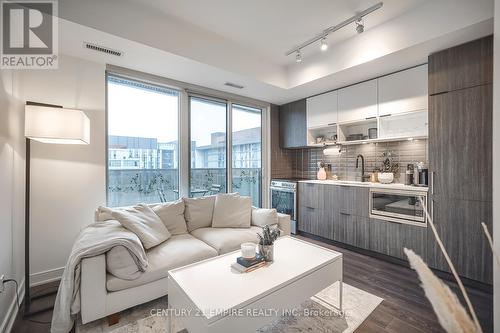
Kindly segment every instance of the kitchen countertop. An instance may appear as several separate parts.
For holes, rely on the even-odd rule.
[[[305,183],[322,184],[342,186],[352,186],[372,188],[390,189],[420,192],[428,192],[428,187],[411,186],[400,183],[383,184],[379,183],[363,182],[356,181],[336,180],[301,180],[300,183]]]

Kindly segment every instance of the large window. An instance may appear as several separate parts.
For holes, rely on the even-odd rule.
[[[253,200],[253,206],[261,207],[262,154],[262,114],[261,109],[254,108],[233,104],[232,107],[232,192],[237,192],[243,195],[251,196]]]
[[[107,205],[113,207],[131,205],[142,202],[149,203],[172,201],[182,197],[200,197],[229,192],[235,192],[252,197],[254,206],[265,206],[267,187],[263,182],[265,135],[263,130],[266,117],[266,106],[255,107],[262,104],[245,98],[235,100],[218,92],[213,92],[217,98],[205,93],[203,89],[199,92],[188,91],[192,87],[177,87],[179,83],[138,73],[139,79],[131,78],[131,71],[117,71],[124,74],[107,73]]]
[[[179,188],[178,151],[178,136],[179,92],[168,88],[108,75],[107,83],[108,117],[108,149],[107,200],[109,206],[121,206],[135,204],[141,202],[151,203],[174,200],[178,198]]]
[[[226,119],[227,111],[227,107],[226,103],[197,97],[190,97],[190,138],[191,142],[190,146],[191,150],[190,186],[189,195],[191,197],[204,196],[210,194],[215,194],[221,192],[226,192],[226,130],[227,124]]]

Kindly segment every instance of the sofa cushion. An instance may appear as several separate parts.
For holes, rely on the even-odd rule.
[[[183,234],[187,233],[187,227],[186,222],[184,216],[185,206],[184,201],[181,199],[176,201],[158,204],[152,207],[153,211],[158,215],[169,231],[173,235]]]
[[[213,213],[215,201],[215,196],[207,196],[209,197],[193,198],[183,198],[185,205],[185,219],[187,224],[187,228],[189,232],[199,228],[210,227],[212,224]]]
[[[126,247],[119,245],[121,246],[116,246],[109,250],[106,254],[106,266],[107,272],[113,275],[122,279],[128,280],[132,280],[137,278],[141,273],[137,265],[132,256]]]
[[[147,251],[147,255],[149,264],[145,272],[141,273],[137,279],[133,280],[127,280],[121,279],[109,274],[107,276],[106,286],[108,291],[117,291],[135,287],[156,281],[167,276],[168,270],[180,267],[202,260],[217,256],[217,252],[213,248],[189,234],[173,235],[165,242]]]
[[[149,249],[167,240],[171,235],[170,233],[157,214],[148,206],[144,204],[140,204],[133,207],[130,207],[118,209],[110,209],[111,215],[114,219],[119,221],[124,227],[138,236],[142,243],[145,249]]]
[[[261,227],[253,226],[246,228],[200,228],[190,233],[195,237],[208,244],[215,249],[216,249],[219,254],[224,254],[239,249],[241,244],[247,242],[251,242],[258,243],[258,238],[257,233],[262,231]]]
[[[213,215],[212,226],[214,228],[249,228],[251,224],[252,201],[251,197],[235,195],[233,194],[218,194],[216,197]]]
[[[276,210],[277,209],[273,209],[255,208],[255,206],[252,210],[252,225],[263,227],[266,225],[277,225],[278,223],[278,214]]]

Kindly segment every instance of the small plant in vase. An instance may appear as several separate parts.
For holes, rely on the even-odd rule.
[[[262,234],[258,233],[257,234],[259,238],[259,251],[266,261],[269,262],[273,261],[274,257],[274,241],[278,238],[280,234],[280,230],[276,226],[272,227],[266,224],[262,229]]]

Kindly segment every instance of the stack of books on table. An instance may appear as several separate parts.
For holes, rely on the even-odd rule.
[[[257,255],[253,258],[249,259],[241,257],[237,257],[237,262],[232,264],[231,266],[237,271],[241,273],[245,273],[250,272],[261,267],[266,266],[266,261],[265,261],[263,256],[259,254],[255,254]]]

